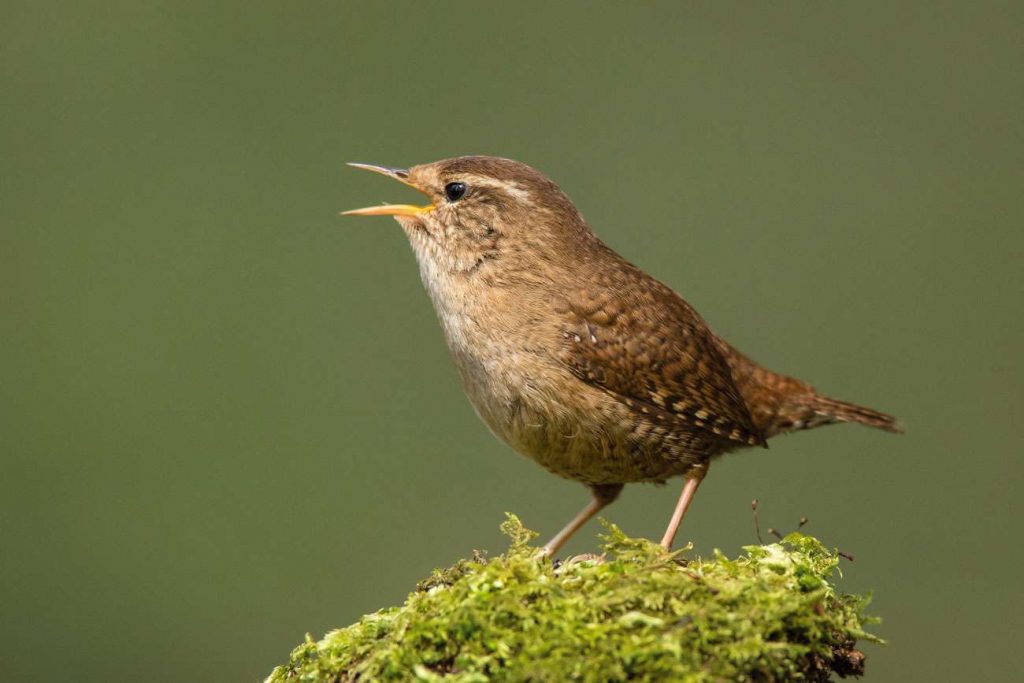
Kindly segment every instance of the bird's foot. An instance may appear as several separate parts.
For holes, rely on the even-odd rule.
[[[561,560],[562,559],[552,560],[556,569],[567,567],[578,564],[586,563],[597,564],[603,564],[606,559],[606,554],[585,553],[577,555]]]

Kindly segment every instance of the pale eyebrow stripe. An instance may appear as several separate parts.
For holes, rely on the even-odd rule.
[[[458,180],[471,184],[475,184],[481,186],[504,191],[511,196],[526,203],[533,204],[532,193],[520,184],[514,182],[502,183],[488,177],[471,174],[458,174]]]

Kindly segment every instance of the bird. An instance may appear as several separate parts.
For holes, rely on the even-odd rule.
[[[480,418],[499,439],[554,474],[584,484],[592,494],[586,506],[542,547],[551,558],[581,526],[618,497],[626,484],[683,478],[683,487],[660,544],[668,551],[712,459],[735,450],[767,446],[767,440],[781,434],[836,423],[856,423],[896,433],[903,429],[893,416],[823,395],[803,381],[765,369],[715,334],[694,308],[668,286],[633,265],[599,239],[569,197],[547,176],[527,164],[504,158],[474,154],[403,168],[357,163],[348,165],[395,179],[427,196],[427,205],[388,204],[342,212],[350,216],[392,216],[408,238],[466,395]]]

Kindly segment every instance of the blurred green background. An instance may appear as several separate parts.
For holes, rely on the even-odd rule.
[[[0,482],[0,677],[4,680],[257,680],[302,640],[399,600],[427,573],[477,549],[502,550],[498,525],[507,509],[547,536],[587,500],[582,486],[555,478],[493,440],[463,397],[405,238],[390,219],[340,219],[338,210],[417,197],[411,190],[344,167],[351,160],[403,166],[471,152],[515,157],[544,170],[573,197],[602,239],[689,298],[722,335],[767,366],[808,379],[825,392],[899,414],[908,428],[904,437],[844,426],[781,438],[770,449],[730,456],[713,467],[679,538],[732,554],[755,540],[749,501],[760,498],[762,525],[789,530],[806,514],[810,533],[857,556],[842,584],[849,590],[874,589],[888,647],[868,649],[870,680],[1010,680],[1021,630],[1020,529],[1022,374],[1024,87],[1020,3],[681,4],[677,3],[192,3],[134,2],[4,2],[0,7]],[[679,489],[632,485],[606,515],[634,535],[660,536]],[[594,550],[597,525],[589,525],[567,550]]]

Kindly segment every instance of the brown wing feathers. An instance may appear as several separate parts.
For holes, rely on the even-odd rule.
[[[577,377],[616,396],[641,417],[687,429],[709,432],[729,441],[750,445],[764,445],[764,436],[756,426],[739,391],[732,381],[728,365],[720,353],[709,330],[697,314],[669,290],[672,315],[653,315],[653,311],[665,311],[664,297],[656,308],[647,298],[665,293],[651,290],[650,284],[645,292],[626,289],[626,296],[596,295],[583,291],[558,303],[563,319],[563,361]]]

